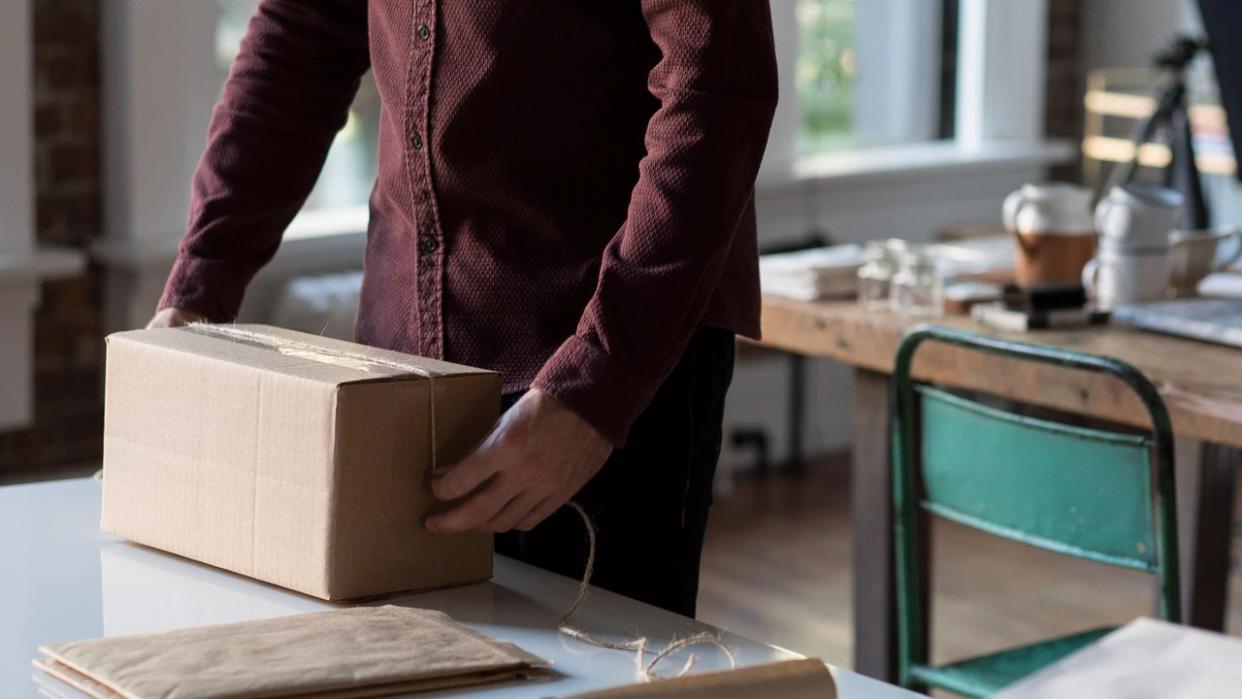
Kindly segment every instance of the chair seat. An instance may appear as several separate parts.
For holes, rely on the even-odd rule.
[[[1030,674],[1093,642],[1116,628],[1106,627],[1057,638],[969,659],[942,666],[912,665],[910,671],[912,682],[942,689],[968,697],[987,697]]]

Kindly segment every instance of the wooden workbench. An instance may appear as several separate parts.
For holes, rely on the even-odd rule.
[[[1185,614],[1190,624],[1220,631],[1224,622],[1236,472],[1242,440],[1242,350],[1111,326],[1079,330],[1007,333],[989,329],[965,317],[945,317],[934,322],[991,335],[1113,357],[1138,367],[1160,390],[1172,419],[1175,436],[1204,442],[1198,462],[1178,460],[1177,480]],[[921,321],[887,313],[867,311],[853,301],[803,302],[765,296],[762,317],[763,345],[804,355],[830,358],[853,366],[855,562],[855,669],[875,677],[892,680],[895,666],[890,474],[888,458],[888,378],[897,346],[905,331]],[[1018,401],[1146,428],[1146,413],[1122,383],[1107,377],[930,344],[918,352],[913,372],[921,379],[983,392]]]

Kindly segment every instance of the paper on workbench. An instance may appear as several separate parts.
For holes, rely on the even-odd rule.
[[[390,606],[333,611],[122,637],[79,641],[38,649],[46,656],[35,665],[93,697],[208,699],[309,696],[325,699],[388,695],[393,693],[474,685],[521,677],[547,662],[513,645],[491,639],[449,619],[443,612]]]
[[[1242,640],[1215,633],[1152,619],[1139,619],[1011,686],[997,696],[1004,699],[1042,699],[1048,697],[1092,697],[1096,699],[1171,699],[1239,696],[1242,686]]]
[[[814,300],[823,298],[852,296],[857,290],[857,272],[862,263],[862,247],[856,244],[829,246],[793,252],[762,255],[759,260],[760,282],[763,293],[776,295],[801,300]]]

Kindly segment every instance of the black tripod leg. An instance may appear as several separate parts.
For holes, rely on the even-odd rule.
[[[1134,146],[1134,152],[1130,160],[1114,168],[1107,179],[1103,182],[1096,194],[1097,199],[1107,195],[1113,186],[1130,181],[1139,167],[1139,153],[1142,145],[1152,140],[1160,126],[1169,122],[1170,116],[1176,109],[1184,93],[1184,87],[1179,82],[1162,89],[1157,97],[1157,107],[1149,117],[1137,124],[1131,135],[1130,139]]]
[[[1210,224],[1210,215],[1203,191],[1195,156],[1192,131],[1187,111],[1183,104],[1181,109],[1175,110],[1171,116],[1170,135],[1172,159],[1166,173],[1166,184],[1183,193],[1185,200],[1180,219],[1180,227],[1184,230],[1199,230],[1207,228]]]

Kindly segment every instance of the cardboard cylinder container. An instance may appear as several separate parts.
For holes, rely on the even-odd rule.
[[[107,351],[102,530],[129,540],[327,600],[348,599],[476,582],[492,576],[492,537],[486,534],[440,535],[426,531],[422,520],[439,505],[428,487],[433,468],[451,465],[469,452],[491,429],[500,411],[499,376],[492,372],[272,327],[251,325],[199,326],[131,331],[110,335]]]

